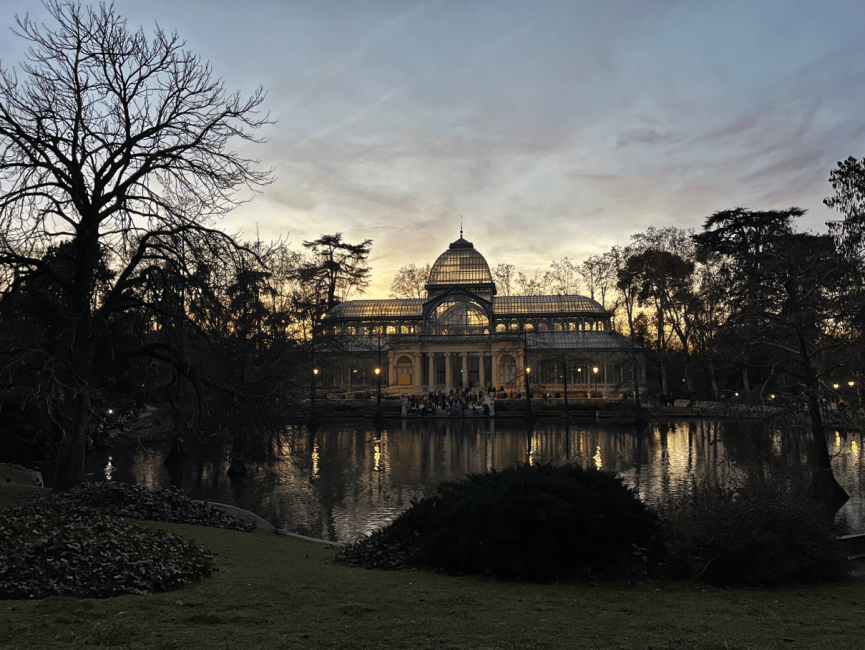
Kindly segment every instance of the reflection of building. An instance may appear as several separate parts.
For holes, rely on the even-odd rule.
[[[483,256],[461,236],[434,262],[426,285],[427,299],[354,300],[341,303],[328,312],[322,325],[325,333],[336,337],[323,377],[324,384],[350,391],[375,386],[374,368],[381,357],[383,391],[416,394],[461,387],[504,387],[509,393],[523,389],[523,373],[529,366],[533,390],[557,392],[563,389],[566,370],[569,393],[619,394],[634,391],[633,366],[636,362],[642,392],[645,380],[641,350],[611,329],[611,315],[600,304],[584,296],[498,296],[489,267]]]

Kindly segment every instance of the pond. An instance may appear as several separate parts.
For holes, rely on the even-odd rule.
[[[772,476],[807,476],[812,445],[804,431],[759,429],[710,420],[656,421],[644,428],[585,420],[539,420],[530,426],[520,421],[456,419],[392,421],[377,434],[370,420],[354,419],[327,422],[313,435],[298,427],[283,460],[260,467],[242,480],[231,480],[226,473],[227,465],[213,449],[191,448],[189,458],[181,467],[165,468],[168,444],[122,447],[101,451],[88,457],[88,480],[101,480],[109,454],[115,467],[114,480],[150,486],[177,486],[194,498],[230,504],[255,512],[279,528],[333,541],[351,541],[387,523],[442,481],[521,463],[567,462],[593,463],[617,473],[649,504],[663,503],[687,488],[693,481],[708,478],[734,483],[748,472],[759,471]],[[838,522],[851,531],[863,531],[863,443],[860,433],[833,432],[830,444],[836,477],[852,497],[838,514]]]

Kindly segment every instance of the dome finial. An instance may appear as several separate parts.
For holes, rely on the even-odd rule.
[[[463,236],[463,217],[461,214],[460,219],[461,217],[460,234],[460,238],[464,237]]]

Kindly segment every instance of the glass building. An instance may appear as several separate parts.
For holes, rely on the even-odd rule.
[[[642,350],[611,329],[611,314],[593,299],[577,295],[537,296],[499,296],[487,260],[461,235],[433,264],[426,286],[427,298],[418,299],[351,300],[335,306],[322,320],[328,353],[319,355],[321,375],[318,385],[339,392],[363,391],[380,381],[383,393],[418,394],[462,388],[501,389],[512,395],[523,390],[527,373],[532,392],[556,394],[567,388],[570,396],[619,397],[633,392],[637,385],[641,393],[645,391],[645,372]]]

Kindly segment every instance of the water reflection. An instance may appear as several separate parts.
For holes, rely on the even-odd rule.
[[[263,467],[242,481],[231,481],[226,474],[227,465],[215,450],[190,448],[187,463],[167,468],[162,464],[170,445],[149,450],[112,448],[113,479],[152,486],[179,486],[193,497],[228,503],[256,512],[279,527],[327,539],[347,541],[367,533],[388,522],[441,481],[520,463],[573,462],[598,465],[618,473],[647,503],[663,503],[705,476],[723,482],[737,482],[749,472],[758,472],[768,479],[780,476],[808,476],[810,445],[804,433],[787,430],[755,431],[711,421],[655,422],[644,428],[588,422],[584,424],[539,421],[532,424],[467,419],[426,421],[406,420],[375,430],[366,419],[323,424],[313,435],[300,428],[281,452],[282,460]],[[852,530],[864,530],[861,493],[862,443],[860,433],[839,433],[830,439],[837,478],[852,497],[838,515]],[[90,470],[98,472],[106,466],[108,452],[89,458]]]

